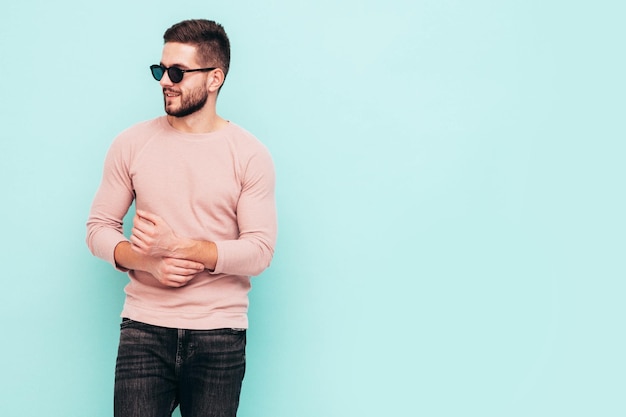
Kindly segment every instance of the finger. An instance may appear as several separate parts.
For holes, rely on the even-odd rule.
[[[195,275],[200,272],[204,270],[204,265],[200,263],[173,258],[164,258],[163,260],[165,265],[164,268],[164,272],[184,276]]]
[[[136,237],[139,240],[145,241],[148,236],[148,235],[146,232],[135,226],[131,230],[131,235]]]
[[[175,267],[170,270],[170,272],[174,275],[175,275],[181,278],[179,279],[186,279],[188,280],[202,271],[202,270],[197,269],[193,268]]]
[[[192,271],[196,269],[192,268],[185,264],[173,261],[168,261],[170,262],[166,262],[166,265],[165,270],[168,272],[178,274],[182,274],[187,271]]]
[[[131,230],[131,237],[135,237],[137,244],[142,247],[147,248],[154,244],[154,238],[150,230],[146,231],[147,230],[142,230],[134,226]]]
[[[141,247],[142,243],[142,242],[135,233],[132,233],[129,239],[132,245],[136,247]]]
[[[193,265],[188,265],[179,267],[180,269],[181,270],[185,272],[185,275],[194,275],[204,271],[205,267],[201,264],[195,264]]]
[[[153,224],[157,224],[160,220],[160,217],[150,212],[142,210],[136,210],[136,215],[140,217],[143,220],[145,220]]]
[[[138,230],[144,233],[151,233],[154,227],[154,224],[149,221],[146,220],[138,217],[133,223],[133,230]]]
[[[177,258],[166,257],[165,259],[168,264],[179,267],[189,269],[200,270],[204,270],[205,268],[204,264],[194,261],[185,259]]]
[[[147,246],[145,242],[142,240],[140,235],[136,233],[131,234],[131,235],[129,239],[131,243],[134,247],[143,249]]]
[[[194,275],[184,275],[170,274],[172,275],[167,275],[163,283],[166,285],[173,287],[181,287],[187,284],[192,278],[193,280]]]
[[[184,269],[196,271],[202,271],[206,268],[205,267],[203,264],[194,262],[190,262],[181,267],[185,268]]]
[[[150,255],[148,251],[142,247],[138,246],[131,242],[131,246],[132,250],[139,254],[144,255]]]
[[[165,279],[164,279],[160,282],[168,287],[179,288],[183,286],[186,285],[187,282],[179,282],[175,280]]]

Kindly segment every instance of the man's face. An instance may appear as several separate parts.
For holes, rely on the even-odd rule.
[[[166,72],[160,82],[160,84],[163,90],[165,111],[168,115],[176,117],[185,117],[203,108],[208,98],[208,89],[206,84],[207,76],[207,72],[197,72],[185,73],[181,82],[177,83],[173,83]],[[196,47],[192,45],[172,42],[167,42],[164,46],[162,56],[161,64],[167,67],[175,66],[183,70],[201,68],[202,66],[197,60],[197,56]]]

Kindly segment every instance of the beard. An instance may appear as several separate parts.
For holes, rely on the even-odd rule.
[[[164,99],[165,111],[168,115],[181,118],[192,114],[202,109],[206,103],[208,98],[208,91],[203,88],[198,88],[185,94],[177,91],[180,95],[180,106],[176,108],[171,105],[167,106],[167,99],[165,96]],[[164,89],[164,93],[169,90],[169,89]]]

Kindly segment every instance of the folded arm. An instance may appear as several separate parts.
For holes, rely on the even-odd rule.
[[[214,270],[217,262],[217,250],[214,242],[179,237],[165,221],[159,216],[149,212],[141,210],[137,210],[134,219],[131,238],[130,239],[131,247],[137,254],[153,258],[158,257],[185,259],[193,260],[197,264],[201,264],[203,269]]]
[[[180,287],[185,285],[199,273],[205,269],[204,264],[188,259],[164,256],[152,256],[146,255],[136,250],[131,243],[127,241],[123,241],[116,246],[114,252],[115,261],[118,267],[130,270],[138,270],[148,272],[164,285],[172,287]]]

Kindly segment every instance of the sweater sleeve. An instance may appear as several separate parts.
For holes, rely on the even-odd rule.
[[[248,160],[243,181],[241,194],[237,204],[237,222],[239,230],[239,238],[235,240],[224,240],[216,242],[218,257],[214,274],[224,273],[229,274],[252,276],[258,275],[269,266],[273,256],[277,233],[277,220],[275,198],[275,174],[273,162],[269,153],[266,149],[262,147],[262,151],[257,152]]]
[[[105,160],[101,184],[95,195],[87,222],[87,234],[86,243],[91,252],[96,256],[110,263],[116,267],[114,256],[115,247],[121,242],[128,240],[123,233],[123,220],[134,198],[133,187],[129,172],[129,165],[119,137],[111,146]]]

